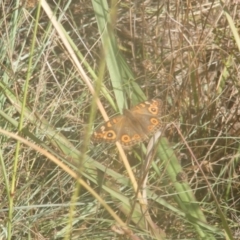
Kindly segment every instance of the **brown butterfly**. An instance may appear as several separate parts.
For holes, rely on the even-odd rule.
[[[153,100],[143,102],[130,109],[123,109],[123,115],[118,115],[114,117],[110,118],[110,120],[104,123],[96,129],[93,133],[91,139],[95,142],[105,142],[114,143],[117,141],[119,141],[123,147],[130,147],[140,142],[147,140],[149,136],[153,134],[162,127],[162,123],[160,119],[162,114],[163,104],[161,100],[157,99],[151,99]]]

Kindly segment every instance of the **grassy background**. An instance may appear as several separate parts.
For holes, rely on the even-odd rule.
[[[93,0],[49,2],[42,1],[38,6],[34,0],[24,2],[6,1],[1,4],[0,85],[0,197],[0,239],[7,239],[236,239],[240,239],[239,218],[239,74],[239,49],[240,43],[238,33],[240,6],[236,1],[223,2],[217,1],[115,1]],[[163,120],[165,128],[158,144],[154,149],[150,168],[146,167],[146,144],[135,146],[131,152],[126,151],[127,159],[119,146],[105,144],[93,145],[90,140],[90,134],[97,125],[124,108],[133,106],[142,100],[160,98],[164,101]]]

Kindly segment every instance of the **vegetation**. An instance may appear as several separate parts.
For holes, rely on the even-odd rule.
[[[240,40],[238,33],[240,6],[238,1],[138,1],[91,0],[49,2],[29,0],[24,2],[5,1],[1,4],[0,85],[0,197],[0,239],[178,239],[240,239],[239,146],[239,134],[240,130],[239,59]],[[123,151],[119,144],[93,144],[90,139],[93,129],[107,118],[142,101],[159,97],[164,103],[161,134],[156,145],[150,145],[146,142]]]

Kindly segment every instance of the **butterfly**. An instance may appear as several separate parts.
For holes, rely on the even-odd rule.
[[[93,133],[91,138],[93,142],[103,142],[114,143],[118,140],[122,146],[127,147],[131,147],[138,143],[142,142],[148,139],[150,135],[151,135],[158,131],[162,126],[161,118],[163,109],[163,102],[159,99],[154,99],[140,103],[133,107],[129,109],[124,109],[122,115],[118,115],[113,117],[108,121],[99,126]]]

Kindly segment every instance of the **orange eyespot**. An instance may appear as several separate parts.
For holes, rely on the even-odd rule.
[[[111,131],[107,131],[104,135],[106,135],[104,137],[105,139],[114,140],[116,139],[116,135],[114,131],[113,130],[109,130]]]
[[[121,138],[122,142],[126,143],[131,141],[131,138],[127,135],[123,135]]]

